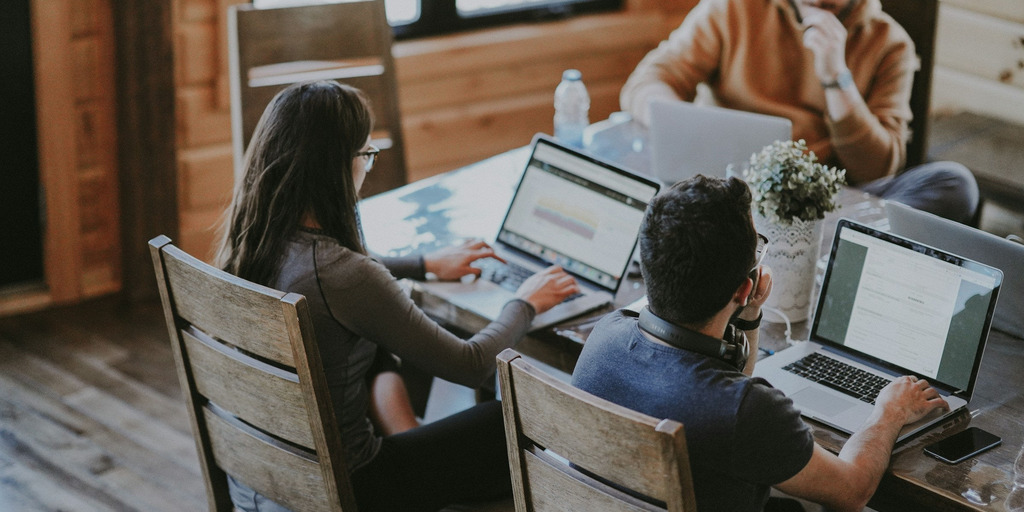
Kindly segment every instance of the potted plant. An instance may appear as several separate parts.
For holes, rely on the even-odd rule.
[[[815,154],[807,148],[805,140],[793,141],[776,141],[752,156],[743,174],[751,189],[754,221],[757,229],[771,240],[764,262],[772,268],[774,289],[766,305],[781,311],[793,322],[808,320],[810,313],[816,263],[819,255],[822,235],[822,221],[827,213],[837,209],[835,198],[845,181],[845,171],[819,163]]]

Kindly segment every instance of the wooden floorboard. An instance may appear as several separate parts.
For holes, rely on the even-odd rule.
[[[205,510],[205,492],[186,412],[177,381],[162,312],[156,303],[127,309],[114,299],[105,299],[28,315],[0,319],[0,511],[164,511]]]

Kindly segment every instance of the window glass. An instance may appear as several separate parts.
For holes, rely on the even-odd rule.
[[[513,9],[520,9],[538,5],[551,4],[560,3],[550,0],[456,0],[456,6],[459,14],[469,16],[483,14],[490,12]]]
[[[409,24],[419,19],[421,14],[420,9],[421,0],[385,0],[385,7],[388,21],[392,26]]]

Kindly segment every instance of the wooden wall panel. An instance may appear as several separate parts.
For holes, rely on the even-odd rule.
[[[956,6],[992,16],[997,18],[1024,23],[1024,3],[1020,0],[941,0],[942,6]]]
[[[591,96],[591,121],[599,121],[618,109],[618,93],[629,74],[642,57],[668,34],[664,15],[654,10],[588,16],[554,23],[524,25],[396,43],[394,48],[410,180],[422,179],[528,143],[536,132],[552,132],[553,94],[564,69],[580,68]]]
[[[977,76],[944,68],[937,68],[933,76],[933,85],[932,106],[933,112],[950,112],[969,111],[1019,124],[1024,124],[1024,96],[1020,88],[981,78]]]
[[[219,144],[182,151],[179,155],[179,186],[182,193],[182,205],[186,210],[203,209],[222,210],[229,204],[233,188],[233,175],[230,171],[232,164],[232,148],[228,145]],[[226,168],[230,172],[221,172]]]
[[[466,165],[514,148],[528,144],[536,132],[552,133],[553,112],[553,94],[545,91],[525,96],[408,116],[403,119],[406,140],[409,156],[410,180],[421,179]],[[591,120],[603,119],[618,109],[618,94],[621,87],[620,83],[598,84],[588,87],[591,97]]]
[[[1019,0],[943,0],[940,7],[936,49],[936,66],[932,90],[932,111],[970,111],[1017,123],[1024,123],[1024,3]]]
[[[1010,21],[952,6],[942,6],[937,37],[936,59],[939,66],[1022,88],[1024,94],[1024,23]]]
[[[233,186],[233,169],[231,155],[230,99],[228,95],[226,20],[226,7],[242,0],[176,0],[178,5],[175,18],[174,37],[177,72],[175,78],[178,107],[176,111],[179,227],[177,244],[188,252],[202,258],[210,257],[218,219],[228,204]]]
[[[120,286],[119,233],[115,110],[111,5],[106,0],[35,0],[31,4],[34,52],[41,181],[45,195],[46,221],[44,247],[46,291],[26,301],[16,298],[1,310],[13,312],[51,303],[73,302],[117,290]]]
[[[71,3],[67,0],[34,0],[31,5],[32,14],[33,46],[40,160],[39,165],[47,212],[47,223],[44,244],[46,282],[50,299],[55,302],[68,302],[81,299],[81,235],[78,225],[79,211],[76,152],[75,119],[67,114],[75,110],[75,94],[71,81],[67,80],[67,70],[73,70]]]

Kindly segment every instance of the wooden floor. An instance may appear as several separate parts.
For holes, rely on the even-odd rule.
[[[0,511],[189,511],[206,509],[205,493],[184,403],[181,398],[163,317],[158,304],[128,309],[109,298],[76,306],[16,317],[0,318]]]

